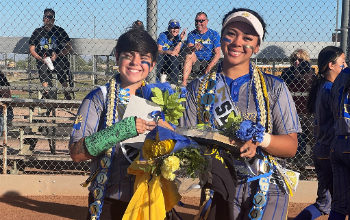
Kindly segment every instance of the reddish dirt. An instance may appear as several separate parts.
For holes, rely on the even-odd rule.
[[[67,196],[28,196],[24,197],[20,196],[13,196],[11,197],[0,197],[0,211],[2,220],[29,220],[33,219],[40,220],[58,220],[69,219],[80,220],[85,218],[87,211],[87,197]],[[190,197],[183,197],[182,202],[186,205],[183,207],[176,207],[176,209],[184,220],[188,220],[193,219],[198,210],[199,201],[198,198]],[[288,213],[288,220],[292,220],[300,211],[309,205],[304,203],[290,203]],[[327,220],[329,216],[322,216],[317,220]]]

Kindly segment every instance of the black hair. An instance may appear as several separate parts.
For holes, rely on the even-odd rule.
[[[145,30],[138,28],[132,28],[120,36],[117,42],[116,48],[116,52],[117,52],[119,56],[122,52],[129,52],[133,51],[145,54],[149,53],[151,54],[152,62],[156,61],[157,53],[158,50],[157,45],[155,41]]]
[[[145,29],[144,26],[143,22],[139,20],[137,20],[134,22],[133,23],[131,27],[132,28],[139,28],[144,30]]]
[[[44,11],[44,14],[48,13],[52,13],[54,16],[55,18],[55,11],[54,10],[50,8],[46,8]]]
[[[313,80],[309,93],[306,107],[308,112],[311,114],[315,112],[315,106],[317,95],[318,95],[319,87],[322,83],[327,82],[326,75],[325,75],[329,68],[329,63],[332,62],[333,64],[336,63],[337,59],[344,53],[342,49],[338,47],[332,46],[327,46],[321,50],[318,56],[318,60],[317,62],[319,71],[315,78]]]
[[[267,33],[266,28],[266,24],[261,16],[256,12],[250,9],[244,8],[234,8],[226,14],[225,15],[222,21],[222,24],[223,26],[226,19],[227,17],[236,12],[243,11],[249,12],[250,13],[254,15],[260,22],[263,28],[264,35],[263,33],[262,39],[264,40],[266,33]],[[258,45],[262,44],[261,43],[259,38],[258,41]],[[221,37],[223,34],[224,28],[223,30],[222,28],[221,33]]]

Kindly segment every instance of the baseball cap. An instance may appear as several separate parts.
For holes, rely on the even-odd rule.
[[[179,21],[175,19],[172,19],[169,21],[168,28],[180,27],[179,28],[181,27]]]
[[[230,23],[238,21],[247,23],[253,27],[259,36],[260,42],[262,42],[262,40],[264,33],[263,27],[261,23],[257,17],[250,13],[246,11],[239,11],[237,12],[236,12],[227,17],[222,27],[222,30]]]

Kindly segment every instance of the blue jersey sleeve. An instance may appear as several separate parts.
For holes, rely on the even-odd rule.
[[[187,41],[187,44],[192,43],[190,44],[195,44],[195,37],[193,31],[189,33]]]
[[[157,40],[157,44],[163,46],[164,46],[164,45],[166,41],[166,35],[164,33],[164,32],[160,34],[158,39]]]
[[[218,32],[214,31],[214,40],[213,38],[214,49],[221,46],[220,41],[220,34],[219,36]]]
[[[275,90],[271,93],[273,94],[271,106],[273,122],[273,134],[277,135],[282,134],[298,133],[302,131],[301,128],[299,118],[296,109],[295,104],[289,90],[284,82],[276,77],[273,77],[271,82],[273,85],[272,89]]]
[[[103,95],[100,89],[98,88],[89,93],[85,98],[79,108],[73,127],[71,134],[70,140],[70,144],[78,141],[82,138],[90,135],[98,131],[101,126],[101,118],[104,106],[103,101]],[[103,121],[103,116],[102,119]]]

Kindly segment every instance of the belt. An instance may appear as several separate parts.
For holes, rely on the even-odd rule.
[[[339,139],[346,139],[350,138],[350,134],[346,135],[337,135],[336,138]]]

